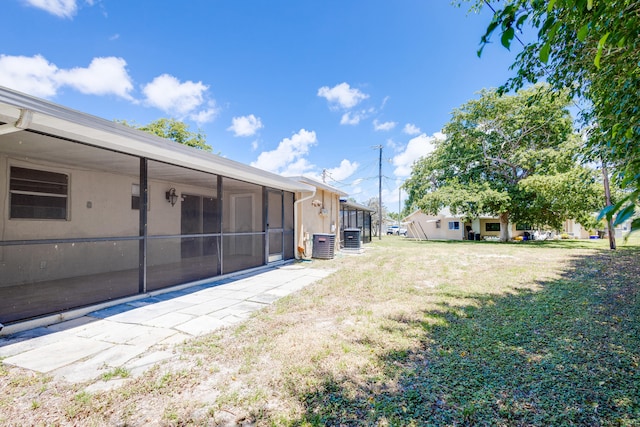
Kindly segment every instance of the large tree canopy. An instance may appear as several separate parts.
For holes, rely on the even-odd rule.
[[[189,125],[181,121],[169,118],[160,118],[145,125],[139,126],[123,121],[118,122],[145,132],[189,146],[206,151],[211,151],[212,147],[206,143],[206,135],[200,130],[194,132],[189,129]]]
[[[602,211],[608,215],[617,214],[616,223],[621,223],[632,217],[640,199],[640,0],[504,0],[500,1],[471,0],[477,7],[490,6],[495,13],[481,42],[483,49],[494,31],[500,32],[502,45],[509,48],[520,29],[529,25],[538,30],[537,38],[526,44],[512,66],[517,74],[504,85],[503,90],[516,89],[543,79],[557,90],[567,89],[573,97],[587,101],[582,118],[592,129],[588,142],[592,158],[605,161],[614,166],[618,181],[628,194],[614,206]],[[633,221],[632,229],[640,229],[640,218]]]
[[[409,195],[408,201],[426,212],[435,213],[446,205],[454,212],[473,218],[483,214],[492,214],[500,217],[503,240],[507,240],[507,222],[525,223],[541,227],[548,226],[558,229],[565,219],[573,218],[585,224],[592,212],[602,205],[602,187],[595,182],[595,172],[579,165],[578,159],[580,140],[573,132],[571,117],[567,109],[569,100],[566,96],[555,94],[545,86],[537,86],[511,96],[501,95],[495,90],[481,92],[479,99],[471,100],[453,112],[451,121],[444,127],[445,139],[437,142],[433,153],[417,162],[413,167],[412,174],[404,185]]]

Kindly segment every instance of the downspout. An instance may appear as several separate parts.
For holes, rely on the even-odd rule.
[[[304,243],[303,239],[303,235],[304,227],[301,221],[298,228],[298,207],[300,203],[307,200],[311,198],[317,193],[315,189],[311,191],[309,196],[299,199],[294,202],[294,222],[296,230],[295,236],[297,244],[294,252],[295,254],[295,259],[300,259],[300,255],[298,249],[299,247],[303,247]],[[299,216],[302,220],[302,211]]]

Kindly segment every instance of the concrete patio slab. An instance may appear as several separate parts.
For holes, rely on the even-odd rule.
[[[112,344],[92,340],[85,338],[69,336],[60,341],[52,343],[15,355],[3,360],[3,363],[22,367],[43,373],[47,373],[53,370],[81,360],[112,347]]]
[[[216,318],[204,315],[206,316],[200,316],[188,322],[178,325],[175,329],[186,333],[193,336],[201,336],[221,328],[228,325],[227,323],[220,319],[216,319]]]
[[[203,303],[199,303],[179,310],[179,313],[195,316],[199,316],[211,314],[219,310],[238,304],[241,300],[232,299],[224,297],[219,299]]]
[[[115,345],[102,351],[87,359],[63,367],[55,370],[51,374],[56,378],[63,379],[72,382],[83,382],[92,380],[96,378],[96,374],[101,376],[108,373],[118,367],[124,366],[128,362],[133,359],[144,354],[148,350],[148,346],[126,345]]]
[[[264,308],[273,302],[329,275],[333,271],[313,268],[308,265],[295,265],[289,264],[260,271],[198,285],[123,303],[91,312],[79,318],[0,337],[0,357],[4,358],[1,363],[52,375],[56,378],[72,382],[92,382],[95,389],[105,389],[126,381],[118,377],[105,383],[101,376],[119,368],[125,369],[132,378],[139,375],[159,362],[180,356],[172,348],[188,340],[246,320],[257,310]]]

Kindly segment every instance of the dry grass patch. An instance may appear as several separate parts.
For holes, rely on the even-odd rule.
[[[389,236],[381,242],[373,241],[363,256],[339,256],[331,261],[313,261],[311,267],[339,269],[335,274],[264,309],[242,325],[191,341],[176,349],[181,355],[179,364],[164,363],[140,378],[128,379],[122,387],[106,392],[84,395],[81,387],[62,384],[50,385],[43,378],[3,367],[0,371],[0,385],[8,394],[0,403],[0,423],[17,419],[16,425],[250,425],[279,426],[344,425],[640,425],[640,399],[637,386],[640,341],[638,327],[638,245],[610,254],[601,242],[553,242],[530,244],[504,244],[477,242],[416,242]],[[10,400],[21,402],[18,410],[5,403]]]

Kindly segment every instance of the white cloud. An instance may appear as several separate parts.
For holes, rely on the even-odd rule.
[[[382,199],[384,205],[388,208],[389,212],[398,212],[398,208],[402,209],[405,205],[401,202],[404,201],[407,193],[403,190],[400,190],[400,183],[396,183],[396,187],[390,190],[386,189],[383,189]]]
[[[251,145],[252,151],[256,151],[258,149],[259,145],[259,144],[258,140],[256,140],[251,143]]]
[[[369,98],[369,95],[365,94],[359,90],[351,87],[345,81],[331,88],[324,86],[318,90],[317,95],[326,98],[333,108],[349,109],[354,107],[363,100]]]
[[[403,132],[409,135],[416,135],[420,133],[421,132],[420,128],[416,126],[413,124],[408,123],[404,125]]]
[[[435,141],[438,140],[444,139],[444,135],[438,132],[431,136],[428,136],[424,133],[411,139],[408,143],[404,151],[397,155],[393,159],[393,163],[396,168],[393,173],[398,177],[408,177],[411,173],[411,168],[415,161],[429,154],[433,151]]]
[[[28,5],[44,10],[49,13],[62,18],[71,18],[75,15],[77,8],[76,0],[24,0]]]
[[[398,152],[403,150],[404,148],[403,144],[399,143],[397,143],[392,139],[391,138],[386,141],[386,143],[387,147],[391,148],[394,152]]]
[[[215,105],[210,102],[207,109],[198,111],[205,103],[205,95],[208,89],[206,85],[201,82],[193,82],[191,81],[181,82],[175,77],[167,74],[163,74],[155,78],[154,80],[143,87],[143,92],[146,97],[146,102],[150,105],[164,111],[169,114],[175,115],[180,119],[188,117],[196,121],[200,120],[201,123],[212,120],[215,116],[217,112]]]
[[[132,100],[130,93],[133,89],[133,85],[130,77],[126,69],[126,62],[123,58],[109,57],[102,58],[94,58],[87,68],[76,67],[69,70],[59,70],[56,79],[60,85],[66,85],[74,88],[84,94],[101,95],[113,94],[126,99]]]
[[[49,98],[56,96],[60,88],[69,87],[85,94],[96,95],[114,95],[135,103],[137,102],[131,94],[134,89],[134,84],[127,70],[127,64],[124,59],[116,57],[99,57],[92,60],[87,68],[77,67],[69,69],[61,69],[38,54],[32,57],[0,55],[0,85],[38,97]],[[220,111],[214,100],[207,99],[208,87],[201,82],[196,83],[189,81],[182,83],[175,77],[163,74],[142,88],[146,98],[146,103],[180,119],[188,118],[200,125],[212,121]]]
[[[340,124],[345,125],[357,125],[364,118],[360,113],[356,113],[346,112],[348,113],[344,113],[341,119]]]
[[[195,122],[199,125],[213,121],[218,114],[220,110],[216,105],[214,100],[210,100],[207,104],[209,108],[202,110],[196,111],[189,114],[189,118]]]
[[[327,169],[327,174],[332,180],[337,181],[341,181],[349,177],[354,174],[358,170],[359,165],[356,161],[352,162],[346,159],[343,159],[338,167]]]
[[[304,175],[310,170],[314,169],[315,165],[311,164],[306,158],[301,158],[287,165],[280,173],[285,176],[299,176]]]
[[[326,182],[331,185],[332,181],[339,182],[344,180],[352,175],[356,172],[360,165],[356,162],[352,162],[346,159],[343,159],[339,166],[333,168],[325,169],[326,177]],[[314,172],[305,174],[305,176],[320,182],[323,182],[323,173]]]
[[[233,117],[232,122],[232,126],[226,129],[234,132],[234,136],[254,136],[259,129],[264,128],[260,118],[257,118],[252,114],[248,116]]]
[[[377,131],[388,131],[394,128],[397,124],[397,123],[392,121],[381,123],[376,119],[373,122],[374,130]]]
[[[352,111],[344,113],[341,119],[340,124],[345,125],[357,125],[363,120],[367,119],[367,118],[376,111],[371,108],[368,110]]]
[[[265,170],[277,173],[299,175],[314,167],[303,158],[308,153],[311,146],[317,144],[317,140],[315,132],[302,129],[290,138],[284,138],[275,150],[262,152],[256,161],[250,164],[253,166]]]
[[[48,62],[45,58],[40,55],[32,56],[34,57],[0,55],[0,85],[35,96],[48,98],[55,95],[60,84],[56,80],[56,76],[58,69],[55,65]]]
[[[94,58],[88,68],[77,67],[69,70],[60,69],[40,55],[32,56],[34,57],[0,55],[0,84],[7,87],[36,96],[48,98],[55,96],[60,87],[67,86],[86,94],[101,95],[112,94],[132,101],[130,93],[133,89],[132,81],[126,69],[126,62],[121,58],[112,57]]]
[[[363,193],[364,192],[362,187],[357,185],[353,185],[349,191],[348,190],[349,197],[354,197],[362,195]]]

